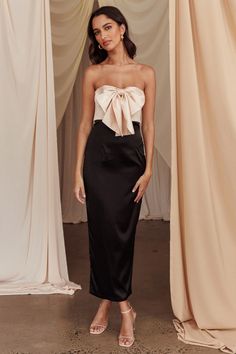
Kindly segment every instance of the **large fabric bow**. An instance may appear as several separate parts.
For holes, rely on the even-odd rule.
[[[143,91],[137,87],[133,86],[127,87],[123,89],[108,85],[102,85],[96,92],[96,99],[98,103],[104,112],[104,116],[102,120],[107,126],[115,132],[115,136],[121,136],[135,134],[132,120],[132,116],[139,111],[141,111],[145,101],[145,96]]]

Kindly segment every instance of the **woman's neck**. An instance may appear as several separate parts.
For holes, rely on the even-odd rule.
[[[122,49],[122,50],[119,49],[112,53],[112,52],[109,53],[105,63],[107,64],[120,66],[123,65],[135,63],[134,62],[128,55],[126,51]]]

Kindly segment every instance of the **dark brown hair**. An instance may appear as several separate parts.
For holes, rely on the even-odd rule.
[[[95,37],[92,26],[92,22],[93,18],[100,15],[104,15],[113,20],[119,25],[124,24],[126,29],[124,35],[123,42],[129,57],[133,59],[136,54],[136,45],[130,40],[127,21],[119,9],[113,6],[102,6],[93,12],[89,20],[87,32],[89,37],[91,41],[89,48],[89,58],[93,64],[98,64],[105,60],[108,55],[106,49],[98,49],[98,43]]]

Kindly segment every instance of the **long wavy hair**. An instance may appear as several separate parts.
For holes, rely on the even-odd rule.
[[[136,54],[136,46],[129,37],[129,33],[127,21],[119,9],[113,6],[102,6],[93,12],[89,20],[87,31],[91,42],[89,46],[89,58],[93,64],[98,64],[105,60],[108,55],[106,49],[99,49],[98,44],[99,44],[96,39],[93,30],[92,26],[92,22],[93,18],[100,15],[104,15],[113,20],[119,25],[124,24],[126,29],[124,35],[123,42],[129,57],[133,59]]]

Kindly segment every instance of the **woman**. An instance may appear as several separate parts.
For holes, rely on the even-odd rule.
[[[120,346],[130,347],[134,342],[134,322],[137,315],[127,299],[132,294],[131,286],[135,232],[140,212],[142,197],[147,187],[152,174],[154,134],[155,73],[152,67],[135,62],[133,58],[136,53],[136,47],[129,37],[128,26],[125,18],[117,8],[112,6],[103,6],[95,11],[91,16],[88,26],[88,35],[91,40],[89,55],[93,64],[87,68],[83,80],[82,99],[83,109],[78,134],[77,160],[75,184],[75,193],[79,202],[86,203],[88,220],[90,267],[90,293],[102,299],[97,312],[90,327],[90,333],[100,334],[107,328],[109,310],[113,301],[118,302],[122,316],[122,322],[118,339]],[[145,154],[140,128],[140,122],[145,146]]]

